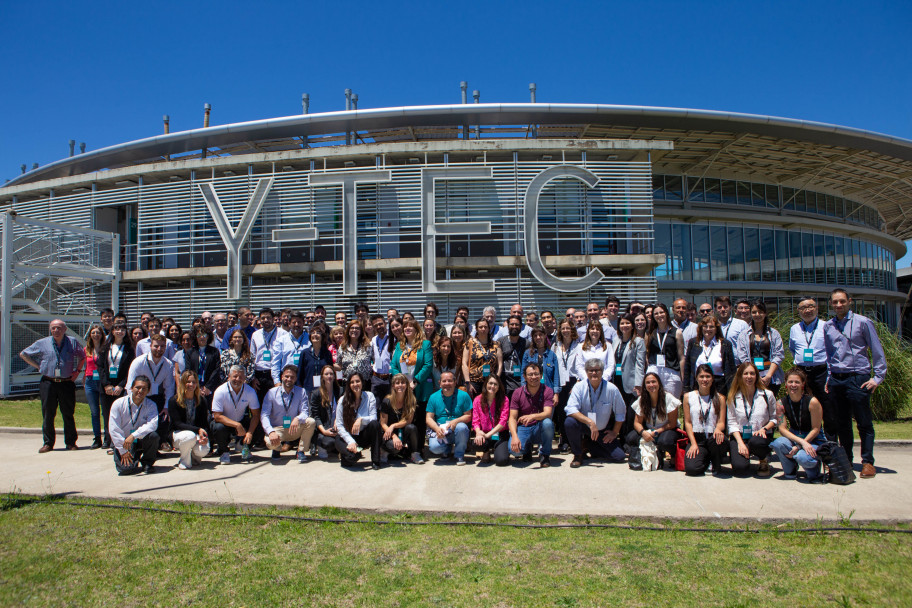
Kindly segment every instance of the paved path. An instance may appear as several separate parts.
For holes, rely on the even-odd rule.
[[[117,477],[111,457],[101,450],[62,451],[39,455],[40,435],[0,432],[0,490],[42,494],[48,492],[90,497],[301,506],[333,506],[376,511],[471,512],[496,513],[690,518],[835,520],[851,515],[852,520],[912,520],[912,486],[902,476],[912,470],[912,448],[879,445],[876,451],[878,472],[876,479],[858,480],[850,486],[818,485],[782,480],[778,464],[773,462],[774,476],[768,479],[690,478],[676,471],[635,472],[622,465],[591,461],[579,469],[569,469],[570,456],[552,456],[552,468],[539,471],[538,462],[502,468],[480,464],[472,457],[464,468],[432,460],[421,466],[396,464],[375,472],[368,468],[342,469],[336,460],[298,463],[286,454],[278,465],[269,461],[269,451],[255,452],[255,462],[243,465],[235,455],[231,465],[219,465],[216,458],[206,458],[202,466],[188,471],[176,470],[177,453],[166,454],[158,463],[158,474]]]

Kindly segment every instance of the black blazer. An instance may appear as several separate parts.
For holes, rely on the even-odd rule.
[[[196,407],[194,420],[187,420],[187,410],[179,404],[176,396],[170,399],[168,405],[168,410],[173,431],[186,430],[196,433],[202,428],[208,432],[209,426],[209,419],[210,413],[205,400],[201,399],[200,404]]]
[[[110,341],[107,339],[98,352],[98,361],[99,383],[102,388],[108,386],[114,386],[118,385],[125,389],[131,363],[135,357],[135,350],[131,347],[125,347],[120,361],[118,367],[118,372],[116,378],[111,378],[107,361],[111,345]]]
[[[309,395],[310,414],[315,420],[317,428],[321,425],[326,429],[330,429],[334,423],[331,414],[331,403],[324,402],[319,388],[315,388]],[[337,404],[341,396],[341,389],[336,387],[334,382],[333,391],[337,400]]]
[[[206,362],[206,366],[204,370],[204,375],[205,381],[201,384],[213,392],[221,384],[220,373],[220,350],[208,344],[204,349]],[[188,369],[192,371],[197,372],[199,368],[200,354],[198,349],[194,348],[190,352],[188,357],[190,361]],[[184,351],[180,350],[176,356],[183,356]]]
[[[696,390],[696,383],[694,369],[697,358],[702,354],[702,348],[700,347],[701,337],[695,337],[688,341],[685,353],[683,384],[685,391]],[[731,384],[734,375],[737,369],[733,352],[732,344],[724,338],[721,342],[721,350],[724,384],[724,390],[726,394]]]

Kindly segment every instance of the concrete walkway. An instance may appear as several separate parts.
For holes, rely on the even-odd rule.
[[[774,475],[769,479],[690,478],[676,471],[633,472],[626,465],[589,461],[580,469],[569,469],[570,456],[552,456],[552,468],[540,471],[538,463],[519,463],[503,468],[480,464],[472,457],[466,467],[432,460],[423,466],[396,464],[373,472],[366,457],[358,469],[343,469],[335,459],[298,464],[287,452],[277,465],[269,460],[270,451],[255,451],[253,463],[244,465],[235,454],[230,465],[219,465],[216,458],[207,458],[201,466],[187,471],[177,470],[177,453],[166,454],[157,463],[157,474],[117,477],[111,457],[103,450],[55,451],[40,456],[40,435],[0,431],[0,490],[39,494],[56,493],[85,497],[321,507],[331,506],[374,511],[399,511],[612,516],[754,520],[836,520],[849,516],[854,521],[912,521],[912,487],[900,477],[912,470],[912,449],[879,444],[876,450],[878,476],[873,479],[859,479],[849,486],[815,485],[782,479],[778,463],[772,462]]]

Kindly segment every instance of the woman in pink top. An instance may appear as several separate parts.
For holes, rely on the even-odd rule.
[[[475,432],[474,442],[477,450],[483,450],[482,463],[490,463],[492,450],[494,462],[498,466],[506,466],[509,462],[509,441],[510,436],[508,431],[509,407],[503,384],[497,375],[492,374],[486,380],[482,393],[475,397],[473,404],[472,427]]]
[[[100,382],[97,356],[105,341],[105,336],[101,325],[93,324],[90,328],[85,348],[86,358],[86,366],[84,376],[84,388],[90,411],[94,440],[91,446],[92,449],[102,448],[100,410]],[[107,420],[103,423],[107,428]]]

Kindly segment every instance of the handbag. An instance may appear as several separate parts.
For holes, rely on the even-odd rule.
[[[839,485],[847,485],[853,483],[856,477],[844,448],[836,442],[832,441],[827,441],[818,446],[816,451],[820,459],[826,467],[829,472],[829,482]]]
[[[685,471],[685,461],[686,453],[689,441],[685,432],[678,428],[677,430],[679,437],[676,441],[675,462],[675,469],[678,471]]]

